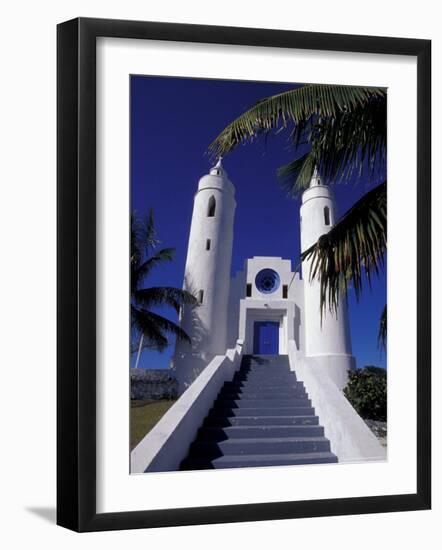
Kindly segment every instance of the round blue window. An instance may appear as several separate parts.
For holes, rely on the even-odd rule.
[[[270,269],[262,269],[257,275],[255,281],[256,286],[261,293],[269,294],[275,292],[278,288],[280,284],[280,279],[278,274],[274,270]]]

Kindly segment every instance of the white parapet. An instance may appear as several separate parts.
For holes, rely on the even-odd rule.
[[[297,352],[295,343],[292,339],[289,343],[289,358],[291,370],[294,370],[299,380],[302,381],[314,407],[320,423],[324,428],[325,435],[330,441],[332,451],[338,458],[339,462],[350,462],[377,461],[386,459],[386,448],[381,445],[378,440],[349,402],[341,390],[323,367],[307,357],[303,357]]]
[[[212,406],[224,382],[232,379],[241,362],[243,346],[243,342],[238,340],[236,347],[228,350],[225,355],[219,355],[214,358],[176,402],[165,414],[156,425],[131,452],[131,474],[137,473],[167,471],[178,471],[181,461],[187,456],[190,445],[195,438],[203,420]]]

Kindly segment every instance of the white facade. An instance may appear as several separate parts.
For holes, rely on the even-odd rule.
[[[292,270],[291,260],[274,257],[256,257],[245,260],[244,269],[230,278],[235,208],[234,187],[220,161],[201,179],[195,196],[185,272],[184,287],[200,298],[201,303],[198,307],[182,311],[181,325],[192,339],[192,347],[186,344],[177,344],[173,365],[182,393],[216,355],[224,355],[227,349],[234,348],[238,340],[243,341],[243,354],[273,353],[284,355],[289,354],[289,343],[294,342],[296,358],[321,370],[325,369],[331,380],[341,389],[346,383],[348,370],[356,365],[352,355],[345,298],[341,300],[337,315],[327,311],[321,320],[319,304],[319,281],[309,281],[310,262],[303,262],[302,277]],[[331,189],[323,184],[315,172],[309,188],[303,193],[301,211],[301,249],[305,250],[331,229],[335,221],[335,205]]]
[[[343,295],[340,300],[336,312],[331,312],[327,307],[321,319],[320,302],[320,284],[318,279],[310,280],[311,260],[305,260],[302,265],[302,275],[304,283],[304,353],[307,358],[314,358],[316,364],[324,367],[339,386],[345,386],[347,378],[347,371],[355,366],[355,361],[352,355],[346,299]],[[303,194],[300,215],[301,250],[305,251],[316,242],[323,235],[329,232],[335,223],[335,204],[332,190],[322,182],[316,170],[309,187]]]
[[[216,166],[211,169],[209,174],[201,178],[194,199],[194,204],[185,270],[183,288],[189,291],[199,299],[198,308],[184,308],[180,320],[181,326],[192,339],[192,347],[184,343],[178,343],[175,353],[174,364],[181,389],[185,389],[211,360],[215,355],[224,355],[226,351],[231,262],[233,241],[234,214],[236,206],[235,197],[235,190],[219,160]]]

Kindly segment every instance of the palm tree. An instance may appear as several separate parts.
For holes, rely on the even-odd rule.
[[[152,210],[144,220],[133,213],[131,217],[131,247],[130,266],[131,288],[131,354],[138,350],[137,365],[142,349],[147,348],[163,351],[169,344],[169,339],[171,335],[183,341],[191,342],[190,337],[177,324],[152,310],[153,307],[168,306],[172,308],[178,313],[183,305],[193,306],[197,304],[196,298],[190,293],[184,290],[172,287],[144,287],[145,280],[154,268],[173,259],[175,248],[165,248],[155,251],[155,249],[159,243],[155,229]]]
[[[360,199],[338,222],[327,235],[322,236],[312,247],[302,253],[301,259],[312,258],[310,277],[317,277],[321,284],[321,313],[336,308],[342,292],[346,293],[351,283],[358,298],[365,280],[370,283],[371,275],[382,269],[387,245],[386,204],[386,90],[382,88],[321,85],[311,84],[302,86],[262,100],[235,120],[224,129],[208,148],[213,156],[224,155],[234,149],[238,144],[253,141],[258,135],[267,133],[279,127],[290,129],[290,135],[295,154],[293,161],[278,170],[278,176],[289,195],[295,196],[309,185],[316,166],[325,179],[332,183],[337,183],[350,180],[357,181],[367,172],[375,187]],[[379,342],[385,345],[386,333],[386,306],[381,317]]]

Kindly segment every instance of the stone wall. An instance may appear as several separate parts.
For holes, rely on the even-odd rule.
[[[138,369],[133,368],[130,370],[131,382],[131,399],[153,400],[166,399],[174,399],[177,397],[178,383],[169,370],[165,369]]]

